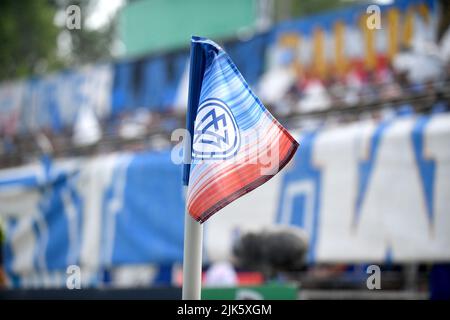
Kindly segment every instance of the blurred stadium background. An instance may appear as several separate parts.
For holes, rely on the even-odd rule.
[[[187,99],[189,44],[191,35],[210,37],[223,46],[266,107],[299,138],[300,148],[293,162],[273,180],[223,210],[205,224],[203,298],[358,299],[450,299],[450,291],[450,9],[448,0],[353,1],[349,0],[238,0],[218,1],[196,0],[103,0],[81,1],[57,0],[1,0],[0,5],[0,228],[0,298],[67,297],[179,298],[182,273],[184,205],[180,166],[171,162],[172,130],[183,128]],[[374,264],[381,267],[381,290],[367,289],[367,266]],[[67,290],[68,285],[74,265],[79,267],[82,290]],[[72,5],[80,7],[81,29],[69,29],[65,23],[77,12],[67,8]],[[365,22],[375,18],[378,11],[381,29],[373,29]]]

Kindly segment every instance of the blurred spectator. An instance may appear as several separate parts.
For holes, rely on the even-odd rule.
[[[249,233],[242,235],[240,239],[236,241],[233,247],[233,254],[236,259],[238,267],[252,271],[258,271],[263,273],[267,279],[273,279],[283,272],[288,271],[298,271],[304,266],[308,243],[307,236],[301,229],[289,227],[283,228],[275,228],[257,233]]]
[[[393,65],[396,71],[401,73],[405,73],[408,80],[412,85],[422,85],[428,81],[437,81],[441,79],[443,75],[444,66],[443,61],[439,58],[432,45],[424,45],[416,47],[412,49],[404,49],[393,58]]]
[[[146,110],[141,108],[132,113],[125,114],[122,118],[119,127],[119,136],[124,139],[129,139],[141,137],[146,133],[150,122],[152,118],[150,113]]]
[[[356,69],[354,65],[353,68],[347,74],[345,80],[346,87],[344,99],[343,99],[345,104],[351,106],[356,105],[359,101],[360,94],[363,85],[361,73],[360,75]]]
[[[331,107],[331,99],[323,83],[320,79],[316,78],[311,78],[305,82],[302,92],[302,95],[299,101],[297,106],[297,110],[304,112],[310,112],[322,110],[326,109]]]
[[[77,115],[76,121],[74,125],[73,143],[77,146],[85,146],[92,145],[98,142],[101,138],[101,128],[94,111],[90,108],[84,105],[82,105]]]
[[[205,280],[205,285],[212,287],[232,287],[237,285],[238,283],[237,275],[232,264],[228,262],[219,262],[213,264],[206,273]]]
[[[286,51],[279,56],[280,62],[276,67],[271,68],[262,76],[259,84],[259,88],[258,92],[259,96],[265,103],[270,104],[275,104],[282,100],[286,93],[291,89],[295,82],[296,76],[295,72],[291,65],[293,59],[292,55],[290,51]]]

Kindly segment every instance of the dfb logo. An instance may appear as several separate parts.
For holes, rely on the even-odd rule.
[[[227,159],[231,158],[238,152],[240,145],[240,136],[237,124],[231,111],[227,105],[222,101],[218,99],[208,99],[203,102],[199,106],[195,122],[195,127],[193,140],[192,153],[193,158],[198,160]]]

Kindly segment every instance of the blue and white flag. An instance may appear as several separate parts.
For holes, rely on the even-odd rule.
[[[270,114],[252,91],[230,58],[222,48],[212,41],[204,38],[192,37],[191,62],[187,125],[191,140],[191,163],[184,166],[184,183],[188,186],[187,205],[189,213],[198,221],[203,222],[220,209],[269,180],[287,164],[297,150],[298,144],[285,128]]]

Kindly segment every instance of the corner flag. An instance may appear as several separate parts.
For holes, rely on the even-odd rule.
[[[187,187],[187,210],[193,218],[202,223],[223,207],[269,180],[288,163],[298,148],[298,144],[290,134],[266,109],[250,88],[230,58],[222,48],[212,41],[204,38],[192,37],[191,44],[190,81],[187,120],[187,128],[190,133],[190,146],[189,159],[184,163],[183,182]]]

